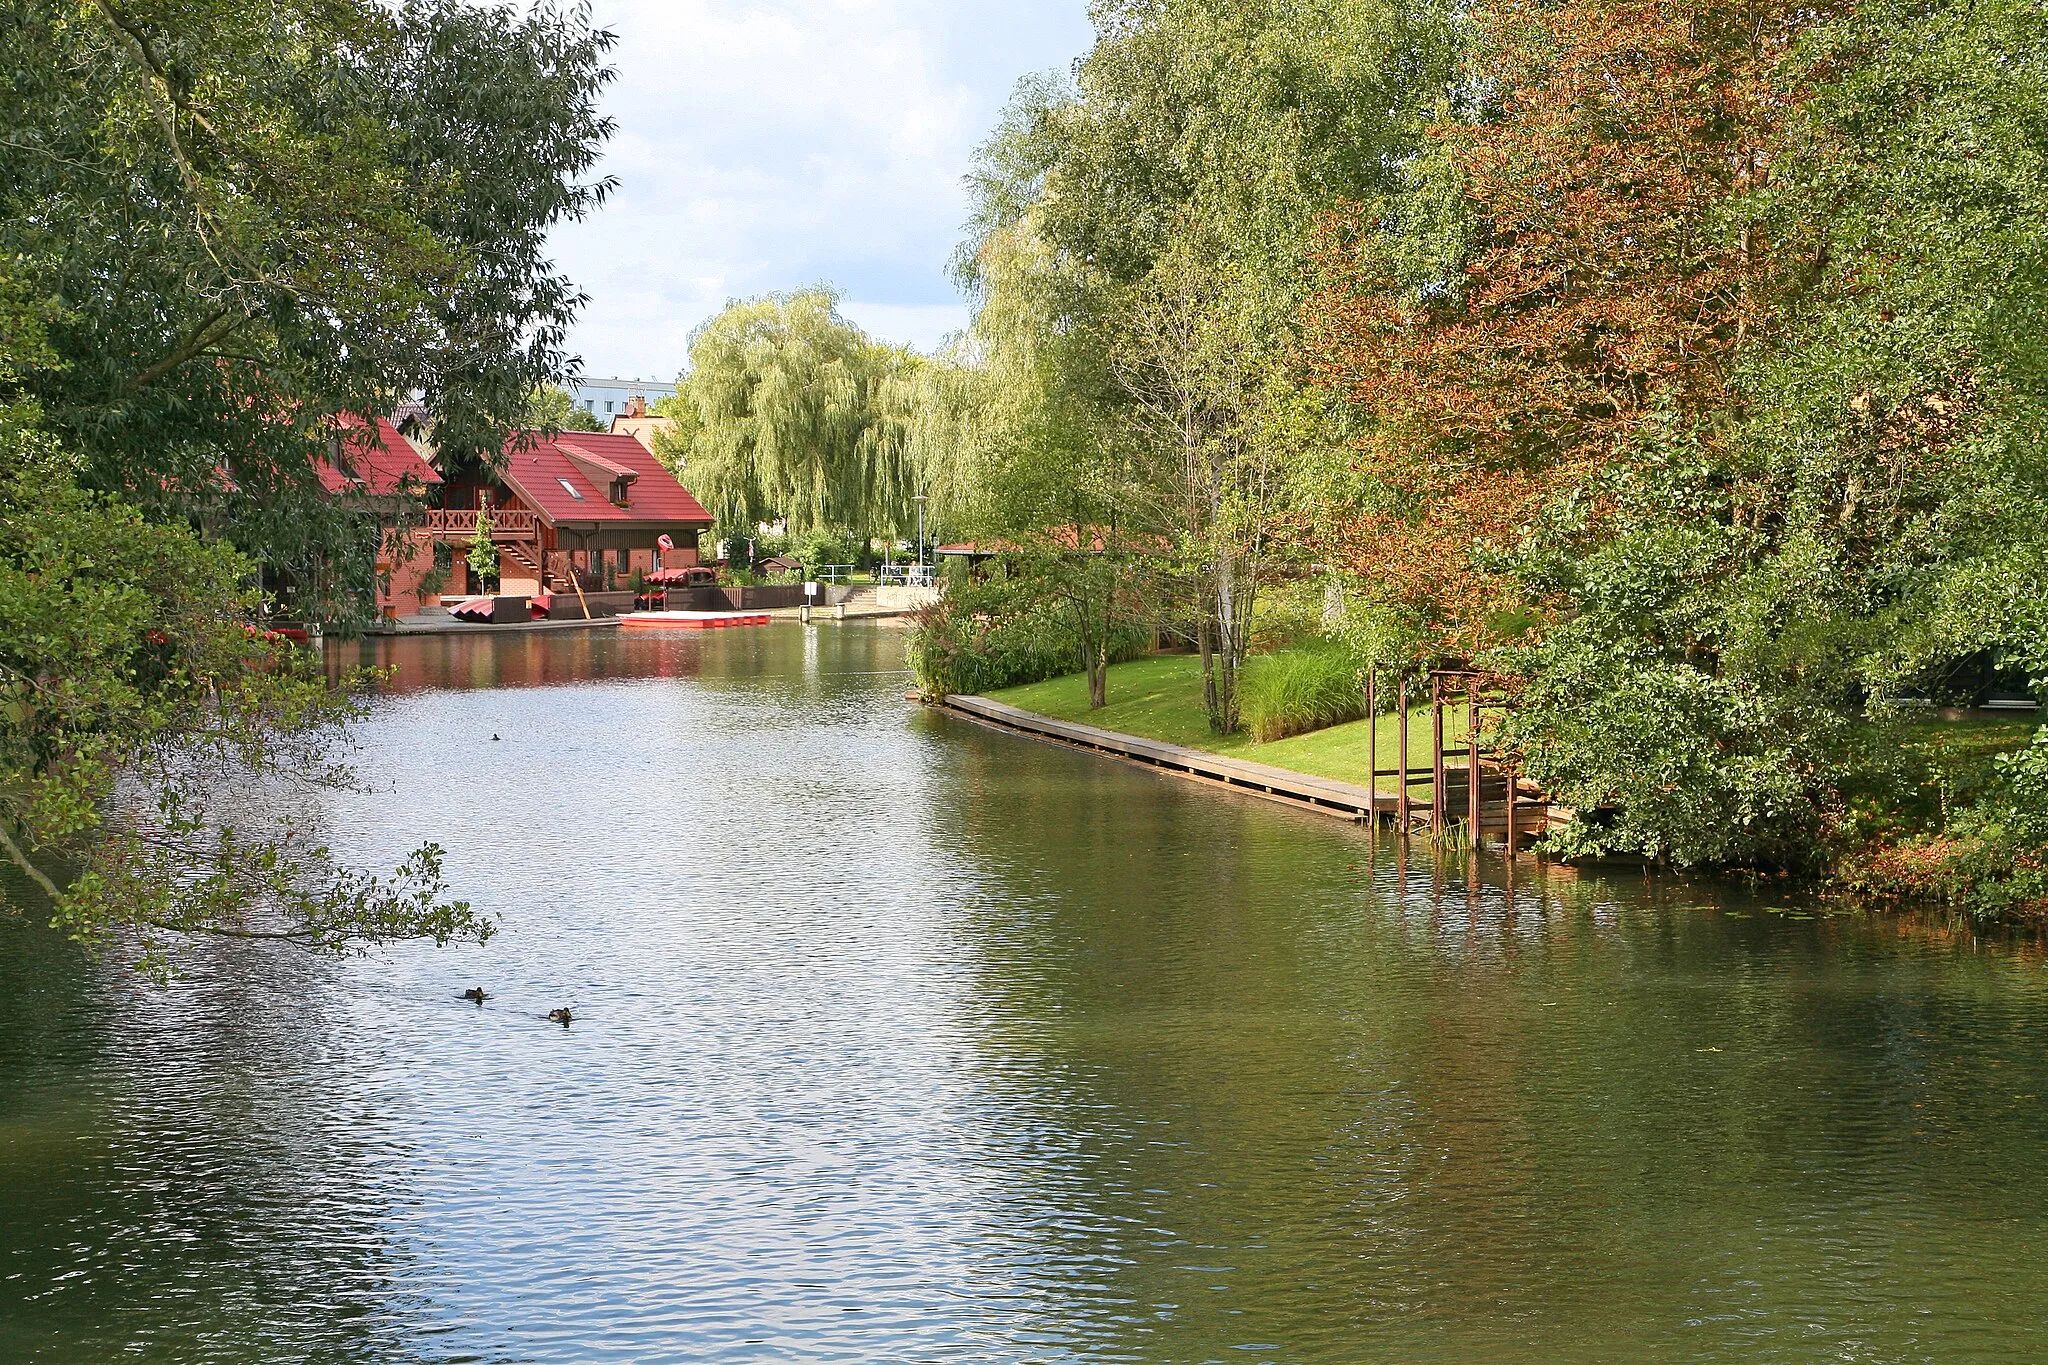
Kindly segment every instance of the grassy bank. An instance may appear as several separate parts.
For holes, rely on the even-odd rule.
[[[1039,714],[1365,786],[1372,762],[1373,726],[1360,720],[1260,745],[1243,733],[1221,737],[1210,732],[1203,707],[1199,659],[1186,655],[1153,655],[1110,668],[1107,707],[1089,710],[1085,677],[1075,675],[992,692],[993,699]],[[2038,716],[1978,717],[1952,721],[1917,721],[1894,726],[1890,740],[1923,756],[1932,782],[1925,796],[1929,809],[1904,814],[1938,824],[1941,804],[1958,805],[1974,798],[1988,784],[1996,755],[2024,746],[2040,723]],[[1432,761],[1429,708],[1419,705],[1410,711],[1410,767],[1427,768]],[[1378,722],[1378,767],[1396,766],[1398,724],[1389,713]],[[1461,742],[1466,731],[1463,707],[1447,708],[1447,740]],[[1393,791],[1395,779],[1383,776],[1378,785]]]
[[[1360,720],[1260,745],[1244,733],[1220,737],[1210,732],[1203,705],[1199,659],[1188,655],[1154,655],[1110,667],[1107,706],[1097,711],[1089,708],[1085,677],[1075,675],[989,693],[996,700],[1042,715],[1365,786],[1373,763],[1373,724]],[[1427,768],[1432,760],[1429,708],[1417,707],[1410,712],[1410,766]],[[1388,713],[1379,718],[1377,766],[1391,768],[1398,764],[1398,719]],[[1463,740],[1464,716],[1447,713],[1447,737]],[[1393,791],[1397,782],[1390,776],[1379,779],[1380,787]]]

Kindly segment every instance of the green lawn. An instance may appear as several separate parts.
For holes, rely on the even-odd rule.
[[[1209,731],[1202,704],[1199,659],[1189,655],[1153,655],[1110,668],[1107,706],[1097,712],[1088,709],[1085,677],[1075,675],[993,692],[991,698],[1035,713],[1366,786],[1373,729],[1369,722],[1359,721],[1260,745],[1245,734],[1218,737]],[[1994,756],[2026,745],[2041,722],[2040,715],[1992,717],[1974,715],[1966,719],[1914,721],[1891,726],[1886,739],[1922,757],[1952,806],[1974,799],[1991,780]],[[1410,713],[1409,767],[1427,769],[1432,761],[1428,706],[1417,706]],[[1383,714],[1378,721],[1378,767],[1395,767],[1398,738],[1397,718]],[[1465,734],[1465,708],[1455,705],[1446,710],[1446,741],[1462,742]],[[1390,776],[1379,779],[1380,787],[1393,791],[1396,781]],[[1940,799],[1932,786],[1923,796],[1931,804]]]
[[[1111,667],[1106,708],[1090,711],[1085,676],[1075,675],[989,693],[993,699],[1039,714],[1361,785],[1369,785],[1373,723],[1358,721],[1259,745],[1246,734],[1219,736],[1210,733],[1203,707],[1199,658],[1189,655],[1154,655]],[[1410,710],[1409,767],[1429,768],[1432,760],[1429,709],[1424,705]],[[1398,719],[1385,713],[1378,720],[1378,767],[1391,768],[1397,764]],[[1446,738],[1462,740],[1466,729],[1463,708],[1447,709]],[[1385,775],[1378,784],[1393,791],[1395,778]]]

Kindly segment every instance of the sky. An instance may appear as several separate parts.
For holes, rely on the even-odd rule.
[[[1090,43],[1085,0],[594,0],[594,21],[619,36],[610,60],[619,73],[603,101],[618,127],[601,170],[619,181],[614,197],[588,220],[559,227],[552,242],[558,264],[591,296],[569,341],[585,376],[672,380],[685,364],[688,334],[729,300],[827,282],[841,290],[844,314],[879,338],[928,350],[967,319],[946,268],[967,212],[961,180],[1020,76],[1070,67]]]

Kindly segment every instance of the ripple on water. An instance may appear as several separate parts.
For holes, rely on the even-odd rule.
[[[23,926],[6,927],[0,1044],[0,1360],[732,1360],[1983,1359],[2038,1355],[2044,1285],[2041,977],[2030,946],[1961,943],[1870,921],[1778,916],[1711,887],[1444,864],[1345,827],[905,707],[899,636],[866,628],[775,629],[687,638],[420,640],[373,645],[402,673],[360,737],[371,796],[334,800],[327,821],[339,852],[386,866],[422,836],[447,846],[452,880],[505,927],[485,949],[405,950],[337,964],[236,947],[198,953],[176,987],[152,992]]]

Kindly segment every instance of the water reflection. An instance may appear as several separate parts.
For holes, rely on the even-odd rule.
[[[398,671],[361,739],[375,788],[327,811],[338,852],[376,865],[436,836],[458,886],[506,924],[491,946],[324,965],[262,952],[218,953],[170,992],[148,992],[19,925],[1,946],[0,1127],[0,1358],[651,1360],[1222,1360],[1945,1357],[2033,1354],[2043,1291],[2042,987],[2038,948],[1704,885],[1473,862],[909,707],[899,635],[831,624],[667,637],[571,633],[367,642],[348,654]]]

